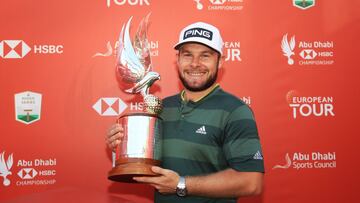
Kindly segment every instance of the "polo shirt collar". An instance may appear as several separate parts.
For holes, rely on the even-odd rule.
[[[185,90],[182,90],[180,94],[181,101],[183,102],[187,102],[195,104],[200,103],[202,103],[200,102],[206,99],[204,98],[206,98],[218,89],[221,87],[219,86],[221,85],[217,84],[210,90],[212,91],[209,91],[209,93],[203,96],[195,101],[190,100],[188,101],[185,100]]]

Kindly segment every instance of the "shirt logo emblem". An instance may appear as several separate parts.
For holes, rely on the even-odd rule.
[[[207,134],[206,131],[205,126],[203,126],[198,129],[196,131],[197,134]]]
[[[263,160],[263,157],[260,151],[257,151],[253,157],[253,159],[258,160]]]

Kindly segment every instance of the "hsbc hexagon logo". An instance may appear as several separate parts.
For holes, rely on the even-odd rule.
[[[92,106],[94,110],[102,116],[117,116],[121,114],[127,107],[126,103],[123,102],[120,98],[114,97],[108,97],[104,98],[101,98]]]
[[[18,58],[22,58],[26,55],[31,51],[31,49],[24,41],[20,40],[4,40],[0,42],[0,56],[3,58],[14,58],[12,59]]]
[[[310,49],[305,49],[300,52],[300,56],[304,59],[316,59],[314,58],[318,55],[317,54],[314,50]]]
[[[38,173],[35,169],[31,168],[23,168],[17,173],[20,178],[23,179],[33,179]]]

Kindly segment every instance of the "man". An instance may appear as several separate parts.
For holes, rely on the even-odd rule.
[[[163,146],[162,167],[153,167],[152,170],[161,176],[155,177],[134,177],[136,181],[149,184],[156,187],[155,202],[236,202],[237,197],[260,194],[262,190],[264,167],[262,153],[255,121],[252,112],[246,104],[234,96],[222,90],[216,82],[218,70],[222,65],[224,60],[223,51],[223,41],[219,31],[216,27],[199,21],[186,27],[180,32],[179,41],[174,48],[178,50],[177,57],[178,75],[185,89],[179,94],[163,99],[164,107],[161,116],[163,120]],[[116,124],[109,129],[107,136],[107,142],[110,148],[115,149],[121,141],[122,135],[122,127]]]

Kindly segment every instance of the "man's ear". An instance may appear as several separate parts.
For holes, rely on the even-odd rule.
[[[222,66],[225,61],[225,55],[222,55],[219,59],[219,64],[218,68],[222,68]]]
[[[175,65],[176,71],[178,71],[179,63],[179,51],[177,51],[175,55],[176,56],[176,60],[172,63]]]
[[[179,58],[180,54],[178,50],[176,53],[176,62],[177,66],[179,62]]]

